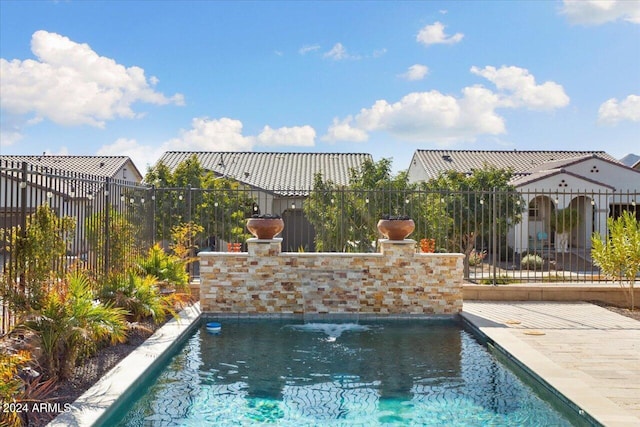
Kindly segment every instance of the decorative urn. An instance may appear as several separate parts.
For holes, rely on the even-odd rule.
[[[284,220],[278,215],[262,214],[264,215],[254,215],[250,218],[248,220],[246,225],[249,232],[255,237],[259,239],[272,239],[284,229]]]
[[[415,230],[415,222],[407,216],[394,216],[384,215],[377,224],[378,231],[389,240],[404,240]]]

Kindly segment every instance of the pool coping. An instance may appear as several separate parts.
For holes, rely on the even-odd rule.
[[[69,411],[62,413],[49,423],[48,427],[90,426],[99,425],[125,401],[133,391],[135,385],[149,372],[159,365],[168,354],[178,345],[182,342],[182,337],[190,333],[194,327],[198,325],[201,314],[199,302],[186,308],[179,313],[179,317],[171,320],[165,324],[107,373],[90,388],[71,404]]]
[[[638,426],[638,418],[597,391],[592,389],[580,376],[581,372],[564,368],[550,356],[544,354],[533,346],[514,335],[513,329],[504,324],[499,323],[494,319],[463,310],[461,316],[466,324],[471,325],[475,332],[479,333],[489,344],[509,361],[526,373],[575,412],[579,421],[586,425],[623,426]],[[500,301],[507,304],[514,301]]]

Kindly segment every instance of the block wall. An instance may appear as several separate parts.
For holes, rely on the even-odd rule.
[[[414,240],[394,241],[380,240],[381,252],[373,254],[331,253],[280,253],[280,239],[268,240],[248,239],[248,253],[200,253],[200,299],[202,312],[218,314],[302,314],[309,315],[342,314],[399,315],[457,315],[462,309],[463,254],[432,254],[416,253]]]

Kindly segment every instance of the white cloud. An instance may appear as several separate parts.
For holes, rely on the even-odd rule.
[[[460,42],[464,36],[462,33],[457,33],[451,36],[444,34],[445,25],[437,21],[431,25],[427,25],[420,30],[415,39],[426,46],[429,46],[433,44],[454,44]]]
[[[289,127],[282,127],[277,129],[273,129],[269,126],[265,126],[260,134],[256,138],[257,144],[263,146],[286,146],[307,147],[311,147],[315,145],[316,132],[311,126],[305,125],[307,126]]]
[[[125,155],[131,157],[136,165],[141,171],[146,170],[146,165],[153,165],[162,154],[167,151],[250,151],[256,146],[282,146],[309,147],[314,145],[316,133],[312,127],[307,125],[303,126],[285,127],[274,129],[266,125],[258,136],[243,135],[243,125],[240,120],[228,118],[210,119],[206,117],[192,118],[191,129],[179,131],[179,136],[166,141],[162,144],[153,146],[140,144],[134,139],[120,138],[113,143],[101,147],[96,154],[101,155]]]
[[[339,120],[338,118],[334,118],[333,123],[329,128],[327,134],[322,137],[321,140],[332,142],[338,141],[361,142],[368,141],[368,134],[362,129],[356,128],[350,125],[353,120],[353,116],[349,116],[343,120]]]
[[[377,49],[373,51],[372,57],[375,58],[379,58],[383,56],[387,53],[387,49],[385,48],[380,48],[382,49]]]
[[[427,75],[429,70],[427,66],[419,64],[414,64],[408,68],[408,71],[399,76],[410,81],[414,81],[421,80]]]
[[[530,74],[528,70],[513,66],[504,66],[498,69],[494,67],[490,66],[480,69],[475,66],[471,68],[471,72],[475,74],[483,77],[495,84],[498,89],[506,92],[502,97],[503,106],[510,107],[518,107],[523,106],[527,108],[538,110],[548,110],[563,107],[569,104],[569,98],[564,91],[563,87],[557,83],[548,81],[542,84],[536,84],[535,77]]]
[[[567,16],[570,22],[575,24],[590,25],[598,25],[619,20],[623,20],[631,23],[640,24],[640,1],[636,0],[564,0],[561,13]]]
[[[135,139],[119,138],[112,144],[102,146],[95,154],[99,156],[127,156],[132,159],[133,162],[143,175],[146,171],[148,166],[152,165],[160,158],[162,151],[158,148],[156,148],[139,144]]]
[[[308,53],[316,51],[320,49],[320,45],[306,45],[299,49],[299,54],[304,55]]]
[[[347,52],[345,47],[340,43],[339,42],[334,45],[332,49],[324,54],[324,57],[329,58],[335,60],[340,60],[347,59],[349,56]]]
[[[354,117],[349,116],[343,120],[335,119],[323,139],[331,141],[366,141],[369,132],[384,131],[406,140],[419,141],[432,141],[446,144],[461,141],[473,141],[480,135],[497,135],[506,133],[505,119],[496,112],[500,108],[511,108],[550,109],[563,107],[568,104],[569,100],[561,86],[549,81],[541,85],[535,84],[535,79],[527,70],[516,67],[504,67],[497,69],[488,66],[481,70],[474,66],[471,71],[488,79],[498,87],[496,92],[479,85],[462,88],[460,98],[437,91],[409,93],[394,104],[384,100],[378,100],[369,108],[364,108]]]
[[[343,43],[338,42],[329,51],[324,53],[323,57],[337,61],[351,59],[355,60],[360,59],[360,56],[348,53],[346,48],[341,44]]]
[[[598,113],[598,122],[604,124],[616,124],[621,121],[625,121],[640,122],[640,96],[636,95],[630,95],[620,102],[614,98],[609,99],[600,106]]]
[[[132,104],[139,102],[160,105],[172,103],[178,105],[184,104],[183,95],[177,94],[169,98],[153,89],[159,80],[153,76],[147,79],[142,68],[134,66],[128,68],[107,57],[100,56],[86,44],[80,44],[58,34],[45,31],[37,31],[32,35],[31,48],[37,60],[14,60],[10,61],[0,58],[0,90],[2,94],[0,107],[9,114],[21,115],[34,114],[36,118],[45,118],[62,125],[85,125],[104,127],[107,120],[140,117],[140,114],[133,111]]]
[[[184,151],[246,151],[251,150],[254,144],[252,138],[242,135],[243,123],[239,120],[227,118],[211,119],[204,117],[192,119],[191,129],[187,130],[181,130],[178,138],[171,139],[165,143],[163,151],[173,150]]]
[[[7,147],[13,145],[22,139],[23,137],[22,133],[16,129],[8,129],[0,128],[0,147]]]

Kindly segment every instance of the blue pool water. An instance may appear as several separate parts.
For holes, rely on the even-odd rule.
[[[572,425],[499,362],[467,332],[458,325],[417,321],[374,321],[357,324],[300,324],[277,321],[222,321],[221,334],[209,334],[203,326],[193,334],[135,404],[122,414],[119,426],[244,426],[263,425],[296,426],[565,426]]]

